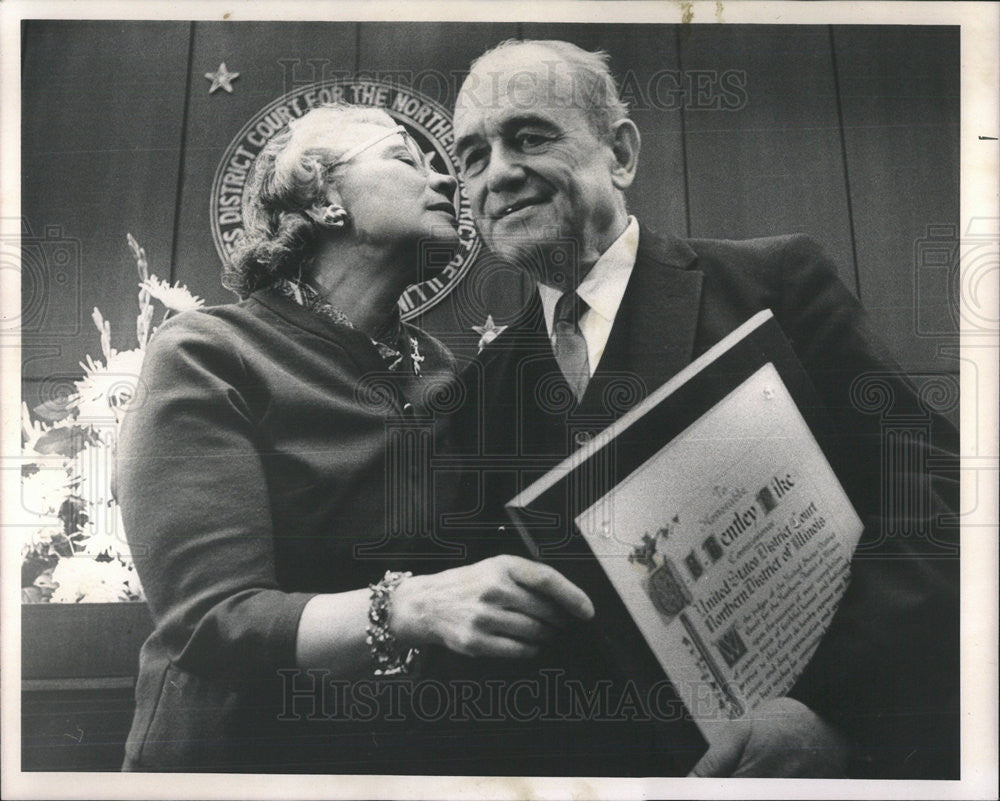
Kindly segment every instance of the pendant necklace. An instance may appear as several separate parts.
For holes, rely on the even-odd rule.
[[[421,364],[426,358],[420,354],[417,339],[413,337],[408,337],[411,345],[411,359],[413,368],[413,372],[416,377],[422,377]]]

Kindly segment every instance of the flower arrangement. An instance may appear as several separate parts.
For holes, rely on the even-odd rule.
[[[122,352],[111,347],[111,326],[95,306],[91,317],[99,333],[103,361],[87,355],[82,377],[73,383],[73,390],[57,400],[50,400],[31,410],[22,402],[22,469],[21,498],[12,530],[22,531],[22,602],[107,602],[144,600],[142,591],[127,544],[119,510],[113,498],[113,470],[118,427],[124,413],[137,396],[139,376],[148,341],[154,332],[155,300],[165,308],[160,324],[173,313],[201,307],[205,303],[182,285],[166,282],[149,273],[145,250],[128,233],[127,242],[136,261],[139,278],[139,312],[136,325],[137,347]]]

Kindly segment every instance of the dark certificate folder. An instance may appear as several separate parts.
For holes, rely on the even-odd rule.
[[[769,310],[751,318],[591,441],[509,502],[506,509],[533,557],[553,565],[590,595],[597,611],[589,632],[607,658],[654,701],[659,714],[673,709],[676,719],[665,722],[666,748],[690,764],[728,720],[743,715],[763,700],[786,692],[814,652],[848,582],[851,555],[863,527],[824,455],[821,443],[827,438],[826,417],[806,374]]]

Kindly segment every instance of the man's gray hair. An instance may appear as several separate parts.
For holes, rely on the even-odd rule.
[[[610,55],[602,50],[588,51],[574,44],[559,40],[508,39],[487,51],[473,61],[470,67],[470,73],[485,59],[520,47],[533,46],[549,50],[569,66],[571,73],[571,102],[584,109],[594,133],[603,139],[612,136],[614,123],[628,117],[628,107],[620,96],[609,66]]]

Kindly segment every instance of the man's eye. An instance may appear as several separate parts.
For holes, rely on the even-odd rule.
[[[474,175],[482,171],[485,165],[485,151],[481,150],[470,151],[463,155],[461,162],[463,172],[467,175]]]
[[[522,150],[529,150],[537,148],[549,142],[550,137],[535,133],[519,133],[516,138],[517,145]]]

